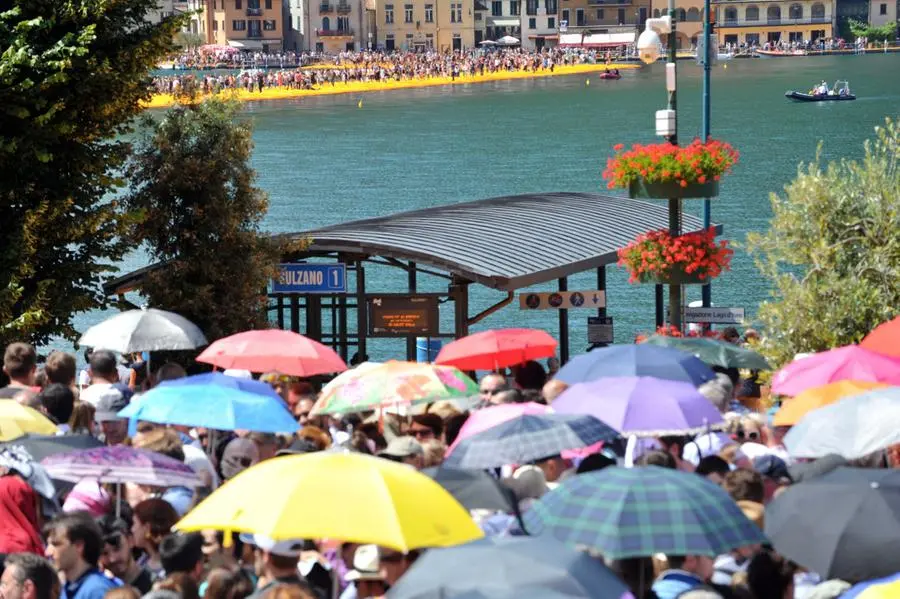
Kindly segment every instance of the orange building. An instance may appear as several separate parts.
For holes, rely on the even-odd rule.
[[[245,50],[259,50],[269,52],[281,51],[283,47],[283,31],[282,0],[208,0],[207,7],[210,18],[208,36],[212,43],[230,46]]]

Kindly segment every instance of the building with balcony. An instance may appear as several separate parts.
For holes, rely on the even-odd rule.
[[[523,0],[524,10],[520,10],[521,48],[528,50],[533,50],[556,46],[559,38],[559,0]]]
[[[568,47],[613,48],[633,43],[638,32],[643,29],[646,19],[650,16],[652,0],[559,0],[559,45]]]
[[[309,50],[334,54],[346,51],[354,51],[365,47],[363,40],[366,17],[365,3],[361,0],[307,0],[310,4],[310,20],[308,28]]]
[[[454,51],[472,48],[475,44],[475,19],[474,0],[379,0],[376,10],[377,46],[388,51],[396,50],[425,51],[432,49],[442,51]]]
[[[871,26],[880,27],[892,23],[898,22],[900,18],[900,0],[870,0],[869,13],[869,22]]]
[[[308,25],[308,16],[309,0],[282,0],[282,10],[284,37],[284,49],[289,51],[300,52],[308,49],[306,41],[306,37]]]
[[[254,51],[277,52],[283,50],[283,15],[282,0],[209,0],[211,20],[212,43],[232,46],[243,50]]]
[[[716,6],[718,38],[722,44],[741,44],[763,46],[767,43],[771,44],[814,41],[818,39],[830,38],[833,34],[834,6],[833,0],[792,0],[780,2],[762,2],[751,0],[713,0]]]
[[[496,40],[505,36],[521,38],[521,0],[484,0],[481,4],[487,10],[478,12],[483,12],[484,26],[484,40]]]
[[[702,35],[705,12],[703,0],[677,0],[676,19],[677,49],[685,49],[698,46],[698,38]],[[664,7],[657,8],[655,3],[652,13],[654,19],[668,13],[662,2],[658,3]],[[715,39],[716,34],[714,29],[713,35]]]

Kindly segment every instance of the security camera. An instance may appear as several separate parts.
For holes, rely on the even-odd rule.
[[[637,41],[637,46],[640,60],[646,64],[651,64],[658,60],[661,53],[661,41],[659,35],[654,31],[649,28],[642,32]]]

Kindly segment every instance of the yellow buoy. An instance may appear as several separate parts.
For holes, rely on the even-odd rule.
[[[723,66],[724,69],[727,69],[727,66],[729,65],[725,64]]]
[[[363,103],[362,100],[359,100],[358,103],[358,108],[362,108],[363,107]]]
[[[590,80],[588,79],[586,79],[585,83],[588,87],[590,84]]]

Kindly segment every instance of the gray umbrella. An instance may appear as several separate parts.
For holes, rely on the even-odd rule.
[[[135,352],[169,350],[188,350],[203,346],[208,343],[202,331],[194,324],[185,318],[172,312],[145,307],[120,313],[88,329],[79,340],[79,345],[99,349],[104,349],[126,354]]]

